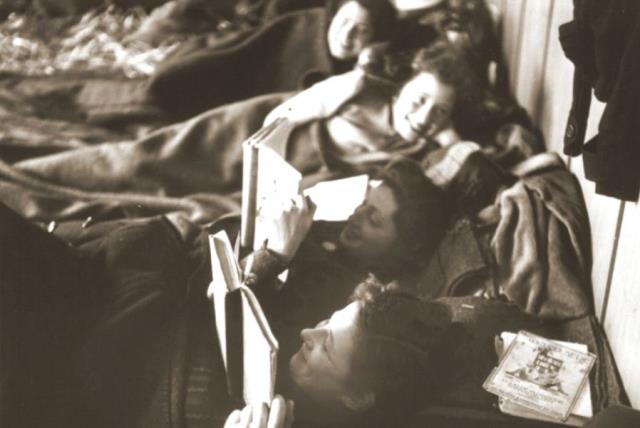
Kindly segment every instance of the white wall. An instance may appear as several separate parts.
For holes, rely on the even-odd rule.
[[[638,203],[622,202],[615,199],[595,194],[594,185],[583,177],[582,158],[565,158],[570,168],[580,180],[591,223],[594,262],[592,276],[596,313],[604,326],[626,389],[634,408],[640,408],[640,207]],[[549,150],[562,151],[562,139],[571,102],[573,65],[565,58],[558,40],[558,25],[572,20],[573,0],[488,0],[502,12],[501,28],[506,59],[509,65],[511,86],[518,99],[542,130]],[[587,138],[595,135],[604,105],[594,99],[592,103]]]

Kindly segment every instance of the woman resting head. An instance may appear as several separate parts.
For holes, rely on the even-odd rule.
[[[389,83],[383,86],[360,68],[341,75],[334,76],[316,84],[286,101],[271,112],[265,120],[267,124],[282,116],[297,124],[320,120],[324,120],[328,133],[340,156],[345,159],[358,158],[379,162],[389,160],[389,153],[409,154],[424,145],[424,140],[433,138],[441,131],[450,126],[462,103],[469,102],[474,79],[463,52],[446,41],[438,41],[429,47],[420,49],[414,54],[411,65],[412,73],[402,86],[391,94]],[[394,150],[399,146],[405,148],[405,152]]]
[[[392,117],[394,129],[403,140],[410,142],[426,137],[433,137],[451,124],[459,104],[463,101],[465,95],[469,90],[473,81],[462,52],[450,44],[444,41],[439,41],[429,47],[418,50],[414,56],[412,63],[413,76],[403,85],[393,103]]]
[[[328,27],[327,36],[327,41],[330,53],[335,58],[341,60],[356,59],[363,49],[372,42],[383,40],[389,35],[390,28],[394,27],[395,19],[395,12],[387,0],[340,0],[335,2],[330,2],[327,7],[332,17]]]
[[[447,306],[439,303],[422,301],[413,295],[402,292],[392,284],[386,286],[371,277],[357,287],[351,303],[314,327],[302,330],[300,334],[301,346],[289,361],[290,393],[295,398],[296,420],[321,426],[349,424],[365,419],[367,426],[386,426],[385,422],[393,421],[397,423],[413,414],[419,407],[435,397],[444,390],[455,369],[449,360],[466,335],[462,327],[454,322]],[[239,413],[228,417],[237,421]],[[291,418],[281,417],[282,425]]]

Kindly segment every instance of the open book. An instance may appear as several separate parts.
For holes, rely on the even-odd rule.
[[[588,390],[588,375],[597,357],[590,353],[581,344],[569,344],[544,338],[525,331],[521,331],[515,336],[506,335],[503,339],[505,343],[510,342],[499,363],[486,380],[483,386],[486,390],[500,396],[500,411],[518,416],[580,426],[591,414],[590,392]]]
[[[277,119],[273,123],[257,132],[243,143],[243,175],[242,196],[241,247],[245,250],[254,250],[263,245],[268,234],[271,214],[276,214],[284,202],[295,197],[299,192],[302,175],[281,156],[293,125],[285,119]],[[310,197],[317,206],[313,220],[344,221],[364,199],[367,189],[368,175],[357,176],[322,182],[304,191],[304,195]]]
[[[226,232],[222,231],[209,236],[212,273],[212,281],[206,294],[213,300],[217,333],[227,376],[227,383],[230,396],[237,398],[242,397],[246,404],[270,403],[274,396],[277,362],[278,343],[272,332],[261,307],[253,292],[243,284],[241,271],[234,255],[233,249]]]
[[[284,150],[288,136],[293,126],[288,120],[280,118],[258,131],[243,143],[243,174],[242,197],[241,238],[241,247],[248,251],[262,247],[266,238],[269,225],[270,212],[279,209],[283,202],[293,198],[298,194],[301,180],[301,174],[283,158],[280,152]]]

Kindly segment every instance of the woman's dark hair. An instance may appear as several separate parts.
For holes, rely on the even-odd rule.
[[[374,392],[375,404],[367,418],[381,423],[385,420],[393,420],[412,413],[420,406],[428,403],[445,391],[450,383],[456,378],[453,356],[460,347],[468,341],[469,337],[461,324],[453,322],[450,309],[443,303],[424,301],[413,295],[402,291],[394,284],[384,285],[371,276],[356,288],[353,299],[361,305],[357,321],[360,333],[351,365],[351,383],[362,392]]]
[[[425,71],[437,77],[441,82],[454,87],[459,91],[468,89],[474,83],[475,78],[466,56],[465,50],[445,40],[438,40],[427,47],[417,49],[414,55],[411,65],[415,75]]]
[[[398,230],[398,247],[394,256],[405,270],[420,266],[428,261],[443,236],[447,221],[447,215],[445,207],[445,200],[443,192],[426,177],[420,163],[403,157],[395,157],[386,166],[375,174],[373,178],[380,180],[391,189],[399,209],[395,215],[395,223]]]
[[[423,72],[432,74],[441,82],[455,88],[456,93],[452,118],[454,128],[463,123],[475,106],[481,104],[486,86],[483,82],[479,80],[470,62],[467,50],[444,39],[439,39],[428,47],[418,49],[413,56],[411,67],[415,76]]]

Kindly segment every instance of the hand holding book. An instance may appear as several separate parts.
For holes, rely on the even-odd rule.
[[[282,206],[278,208],[274,208],[272,213],[268,214],[269,221],[266,225],[267,244],[267,248],[279,255],[284,263],[287,264],[292,260],[302,242],[305,238],[311,226],[316,208],[316,206],[310,198],[299,195],[296,197],[284,202]]]
[[[282,396],[278,395],[272,401],[270,407],[265,403],[258,405],[247,405],[241,410],[234,410],[228,417],[223,428],[291,428],[294,418],[294,408],[293,401],[289,400],[285,401]]]

